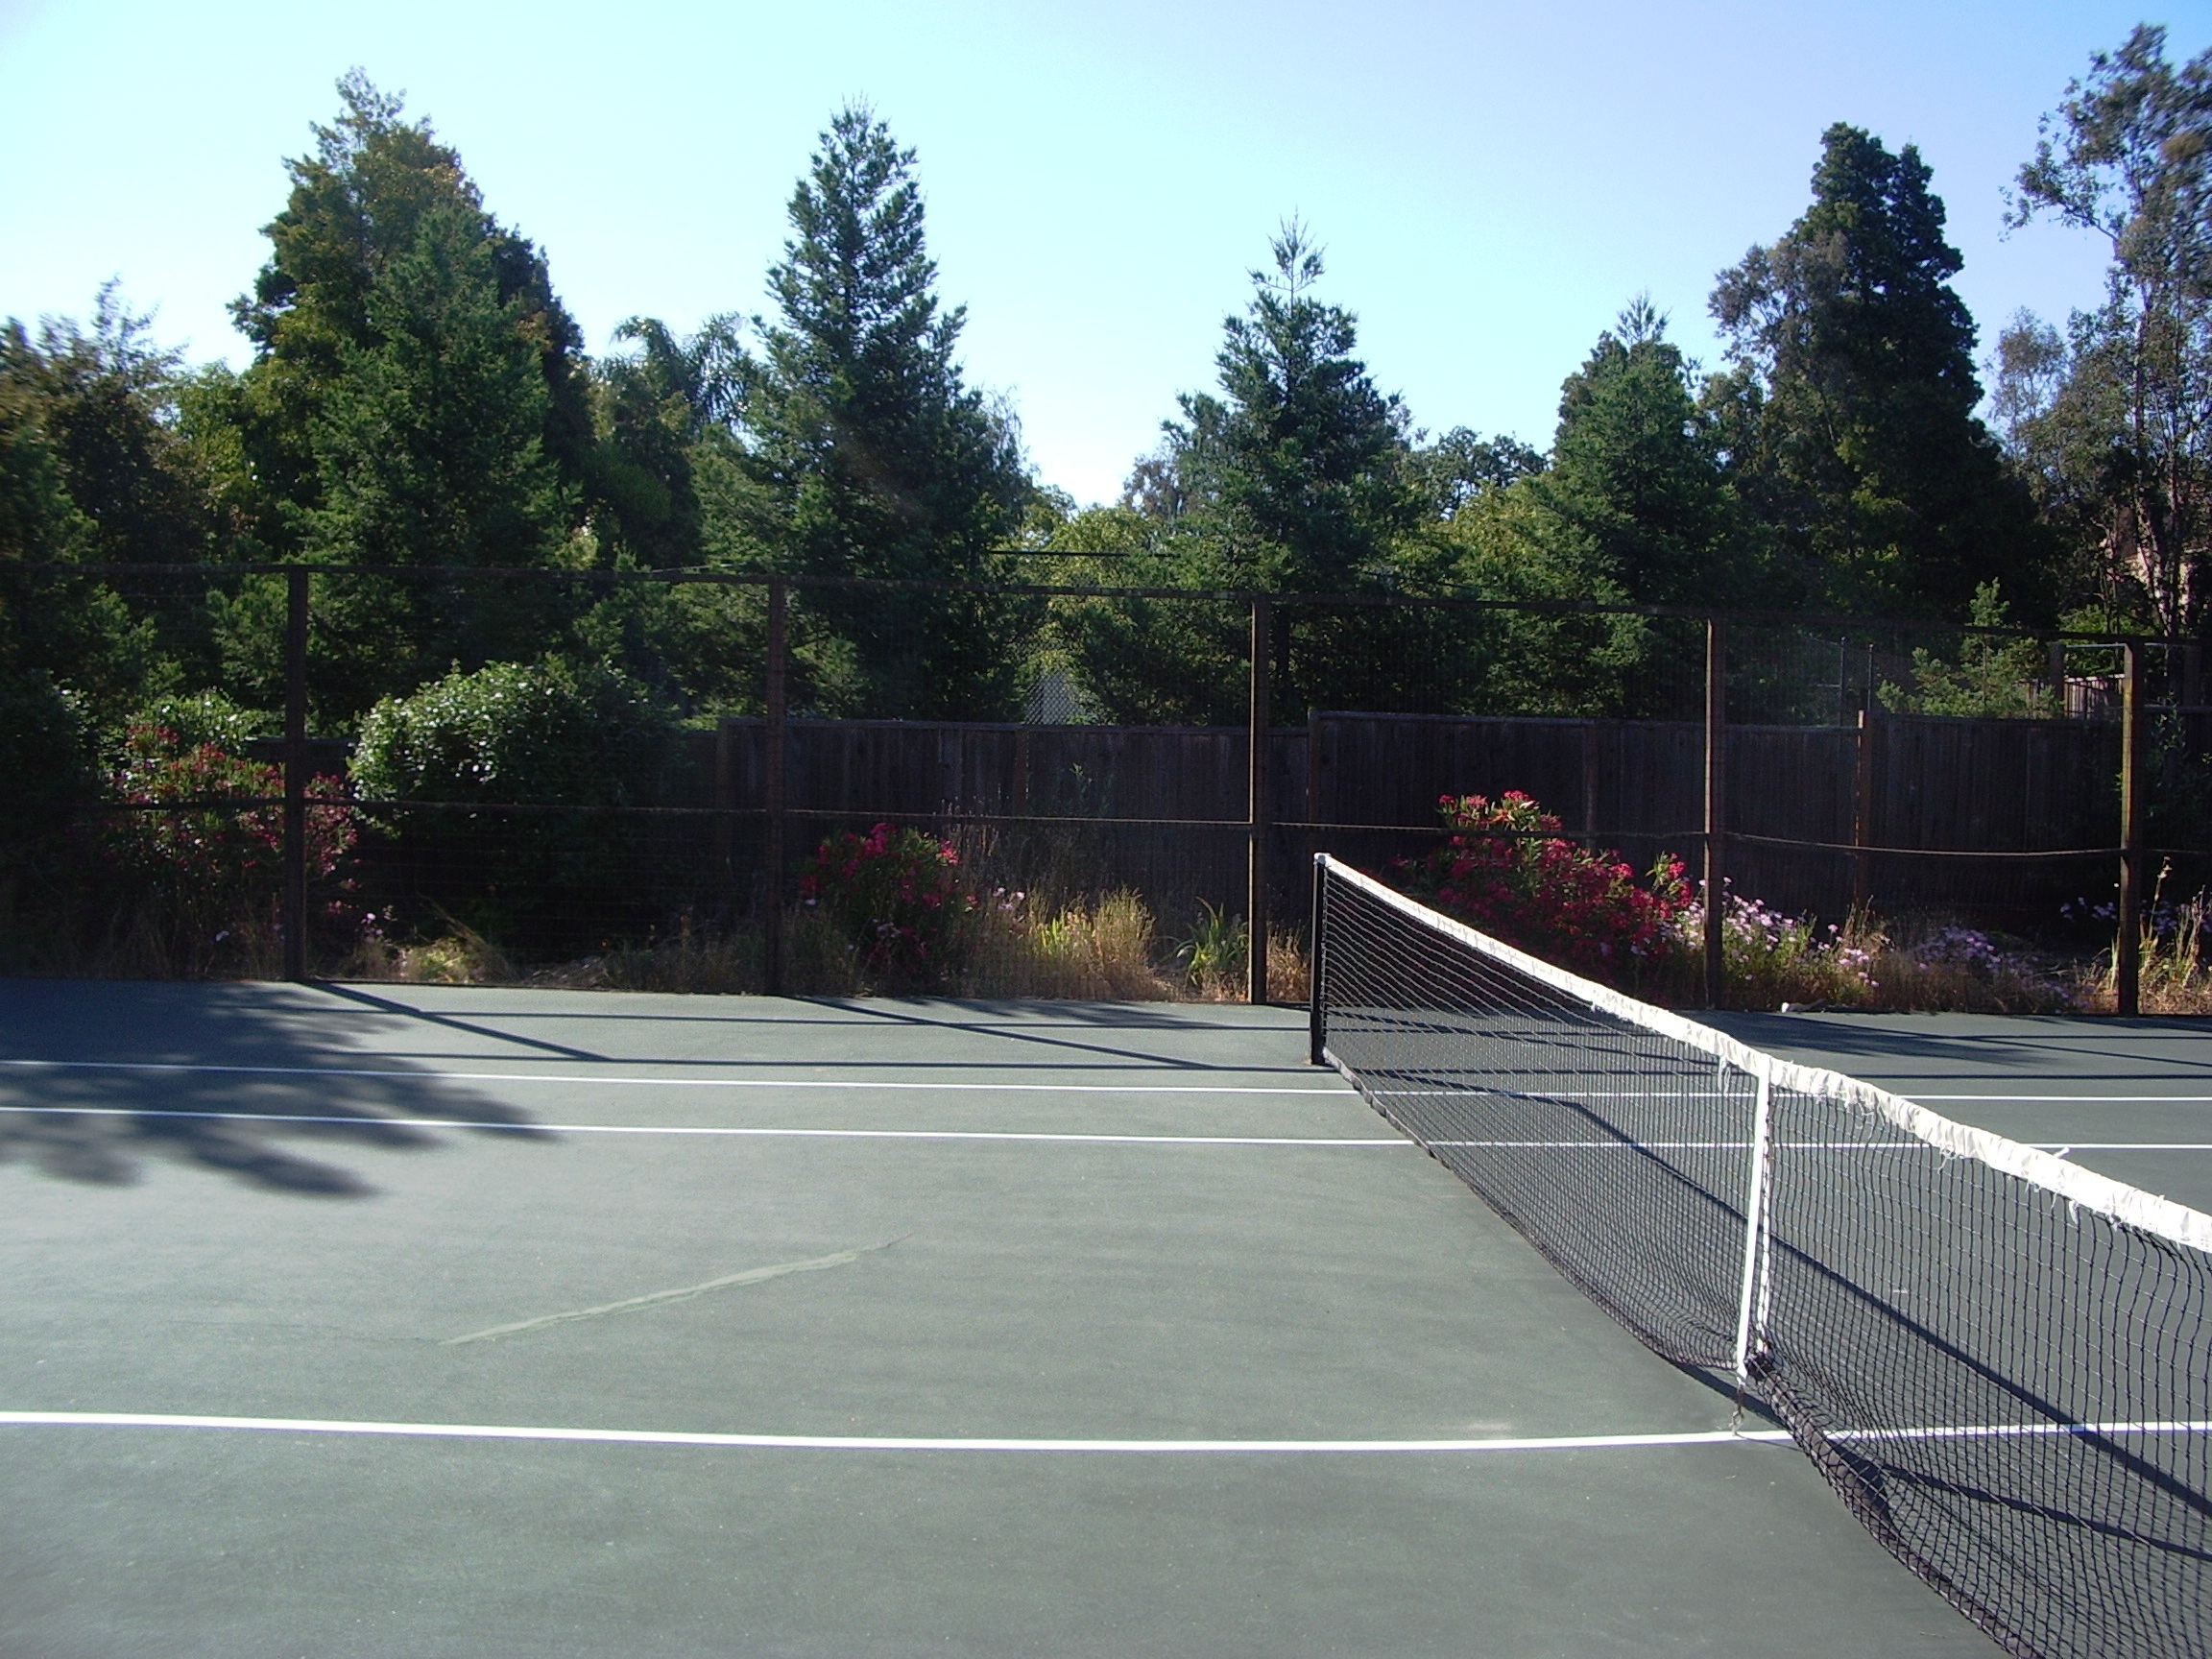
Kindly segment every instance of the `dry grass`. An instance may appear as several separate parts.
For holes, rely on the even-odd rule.
[[[416,944],[396,944],[373,932],[364,938],[340,970],[340,977],[378,982],[466,985],[517,982],[524,976],[504,951],[471,928],[448,919],[449,933]]]
[[[2193,900],[2164,914],[2154,892],[2152,914],[2166,924],[2163,935],[2152,926],[2143,929],[2138,972],[2139,1008],[2146,1014],[2212,1016],[2212,963],[2207,963],[2204,943],[2208,927],[2212,927],[2212,894],[2200,892]],[[2117,951],[2108,951],[2081,976],[2080,1005],[2094,1012],[2109,1013],[2117,1011]]]
[[[945,993],[973,998],[1114,1000],[1242,1000],[1245,989],[1245,937],[1241,920],[1212,912],[1195,939],[1165,951],[1153,915],[1138,895],[1125,889],[1064,902],[1042,902],[1029,895],[998,896],[975,910],[960,941],[962,965]],[[407,945],[371,936],[343,964],[342,976],[372,981],[428,984],[520,984],[538,988],[707,994],[753,994],[762,990],[763,942],[752,928],[730,933],[697,927],[681,918],[670,934],[572,960],[539,966],[522,965],[474,930],[449,920],[440,937]],[[785,990],[798,996],[853,997],[878,993],[850,943],[819,910],[795,905],[785,913]],[[1309,995],[1310,966],[1304,941],[1296,930],[1277,927],[1269,937],[1269,996],[1276,1002],[1301,1002]]]
[[[974,997],[1117,1000],[1157,1000],[1174,998],[1175,988],[1154,964],[1156,923],[1136,894],[1123,889],[1093,900],[1033,908],[1026,902],[987,904],[978,912],[960,992]]]

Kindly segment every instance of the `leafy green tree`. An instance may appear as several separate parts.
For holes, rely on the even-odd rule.
[[[403,568],[428,565],[541,567],[589,560],[589,544],[579,541],[595,445],[579,333],[552,292],[545,263],[533,246],[493,220],[454,152],[355,70],[338,84],[343,107],[335,125],[316,128],[316,154],[287,163],[293,185],[285,207],[267,228],[273,255],[233,313],[256,355],[234,388],[208,386],[203,407],[225,409],[237,422],[249,488],[228,493],[253,541],[270,552],[325,563]],[[547,583],[472,583],[441,592],[424,581],[335,576],[317,579],[312,650],[319,720],[346,726],[379,697],[446,667],[535,654],[560,634],[576,606],[567,590]],[[260,582],[216,606],[232,677],[258,703],[280,695],[281,592]]]
[[[2036,589],[2038,538],[2031,502],[1974,412],[1982,394],[1974,370],[1975,326],[1950,283],[1962,260],[1943,237],[1944,208],[1915,146],[1892,153],[1867,132],[1839,123],[1825,132],[1810,207],[1783,237],[1721,274],[1710,305],[1726,338],[1732,368],[1709,386],[1706,400],[1735,485],[1796,571],[1800,597],[1859,610],[1907,609],[1963,616],[1977,585],[2003,574],[2038,609],[2049,602]]]
[[[1467,427],[1455,427],[1431,444],[1416,443],[1408,458],[1410,469],[1429,497],[1426,511],[1429,517],[1449,520],[1474,499],[1543,471],[1547,464],[1544,454],[1505,434],[1486,439]]]
[[[200,559],[209,532],[190,449],[177,424],[181,353],[152,343],[150,319],[131,312],[111,280],[98,292],[89,330],[65,318],[44,320],[35,343],[20,324],[10,322],[0,339],[0,375],[35,403],[63,489],[90,527],[89,556],[117,562],[180,563]]]
[[[1002,573],[994,553],[1019,531],[1031,488],[1011,416],[966,384],[954,355],[965,309],[940,307],[912,151],[898,146],[885,125],[862,106],[836,114],[788,204],[792,235],[768,279],[780,321],[762,325],[762,358],[744,395],[750,469],[761,488],[760,532],[781,569],[803,575],[990,583]],[[809,589],[802,701],[842,714],[979,718],[1005,715],[1018,707],[1022,637],[1034,625],[1033,608],[989,592],[875,591]]]
[[[2001,341],[1998,401],[2017,456],[2076,550],[2079,585],[2109,611],[2138,611],[2161,633],[2200,634],[2212,622],[2212,48],[2176,70],[2166,60],[2164,29],[2144,24],[2116,52],[2093,54],[2089,75],[2073,83],[2018,179],[2010,218],[2016,226],[2042,216],[2104,236],[2112,250],[2104,304],[2074,315],[2064,335],[2031,316],[2017,318]]]
[[[147,499],[99,471],[104,433],[145,437],[142,406],[130,396],[110,400],[91,342],[69,323],[49,323],[36,340],[12,320],[0,328],[0,718],[25,723],[17,733],[0,734],[0,744],[26,757],[64,756],[52,736],[65,727],[91,744],[139,699],[175,679],[174,663],[153,618],[136,613],[100,569],[107,554],[144,553],[129,540]],[[151,449],[134,452],[157,472],[171,458],[156,431]],[[48,785],[26,772],[0,772],[31,798]],[[78,489],[108,517],[102,523],[78,500]],[[164,472],[149,494],[174,481]]]
[[[1527,489],[1556,517],[1565,560],[1620,597],[1636,603],[1726,605],[1749,602],[1756,584],[1743,552],[1734,496],[1689,386],[1691,366],[1665,334],[1667,319],[1640,297],[1601,337],[1583,366],[1564,382],[1551,468]]]
[[[615,330],[616,342],[636,346],[635,353],[607,356],[592,365],[599,444],[595,458],[593,494],[606,511],[594,515],[594,533],[614,563],[660,568],[694,565],[706,557],[706,518],[698,485],[698,450],[705,445],[728,452],[737,444],[733,425],[740,406],[744,377],[751,368],[733,317],[712,317],[691,339],[681,339],[657,319],[630,318]]]
[[[250,294],[232,302],[233,320],[255,347],[255,361],[247,375],[255,423],[255,463],[271,481],[269,544],[285,550],[305,543],[325,475],[317,430],[331,387],[391,344],[390,327],[421,330],[424,309],[441,303],[428,286],[441,274],[458,286],[453,303],[464,312],[482,306],[476,292],[489,273],[493,300],[543,382],[535,435],[545,459],[570,490],[581,484],[593,437],[579,330],[552,292],[546,264],[534,246],[492,218],[455,151],[437,140],[427,120],[402,121],[402,99],[382,93],[355,69],[337,84],[344,108],[333,126],[315,126],[316,153],[286,163],[293,183],[286,206],[266,228],[273,252]],[[418,268],[395,283],[389,268],[411,259]]]
[[[1982,718],[2053,717],[2062,712],[2056,688],[2048,684],[2047,659],[2041,645],[2033,638],[1976,634],[1965,636],[1950,656],[1923,646],[1912,649],[1912,685],[1909,688],[1886,682],[1881,688],[1881,701],[1891,709],[1907,713]],[[1975,627],[2000,629],[2010,625],[2010,616],[1996,581],[1979,587],[1967,619]]]

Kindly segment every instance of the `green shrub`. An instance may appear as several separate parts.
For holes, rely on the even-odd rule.
[[[456,671],[404,698],[385,698],[364,717],[352,767],[354,781],[364,799],[429,803],[588,805],[632,805],[652,799],[665,767],[674,722],[644,685],[610,666],[549,656],[532,663],[494,662],[472,672]]]
[[[373,863],[371,893],[400,931],[442,933],[457,922],[498,946],[534,953],[593,948],[652,916],[662,898],[639,873],[654,862],[649,829],[605,809],[654,804],[674,755],[675,720],[643,685],[610,666],[549,656],[532,663],[493,663],[472,672],[457,671],[407,697],[380,701],[363,719],[351,774],[360,797],[374,804],[381,847]]]

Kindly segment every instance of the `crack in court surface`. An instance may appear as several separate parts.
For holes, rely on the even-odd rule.
[[[678,1287],[593,1307],[553,1313],[443,1339],[440,1346],[459,1346],[517,1335],[563,1324],[636,1311],[687,1300],[715,1290],[763,1283],[794,1274],[828,1270],[849,1264],[869,1254],[886,1250],[901,1239],[894,1239],[813,1259],[752,1268],[692,1286]]]

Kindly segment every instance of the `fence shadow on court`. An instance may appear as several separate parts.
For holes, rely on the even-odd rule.
[[[193,1166],[262,1190],[309,1197],[362,1197],[377,1189],[333,1155],[342,1147],[425,1152],[450,1142],[446,1122],[485,1133],[545,1137],[524,1112],[438,1076],[418,1061],[361,1046],[371,1022],[391,1019],[382,1008],[349,1004],[314,988],[259,984],[180,984],[13,981],[0,987],[0,1166],[21,1165],[52,1178],[108,1187],[134,1185],[159,1161]]]

